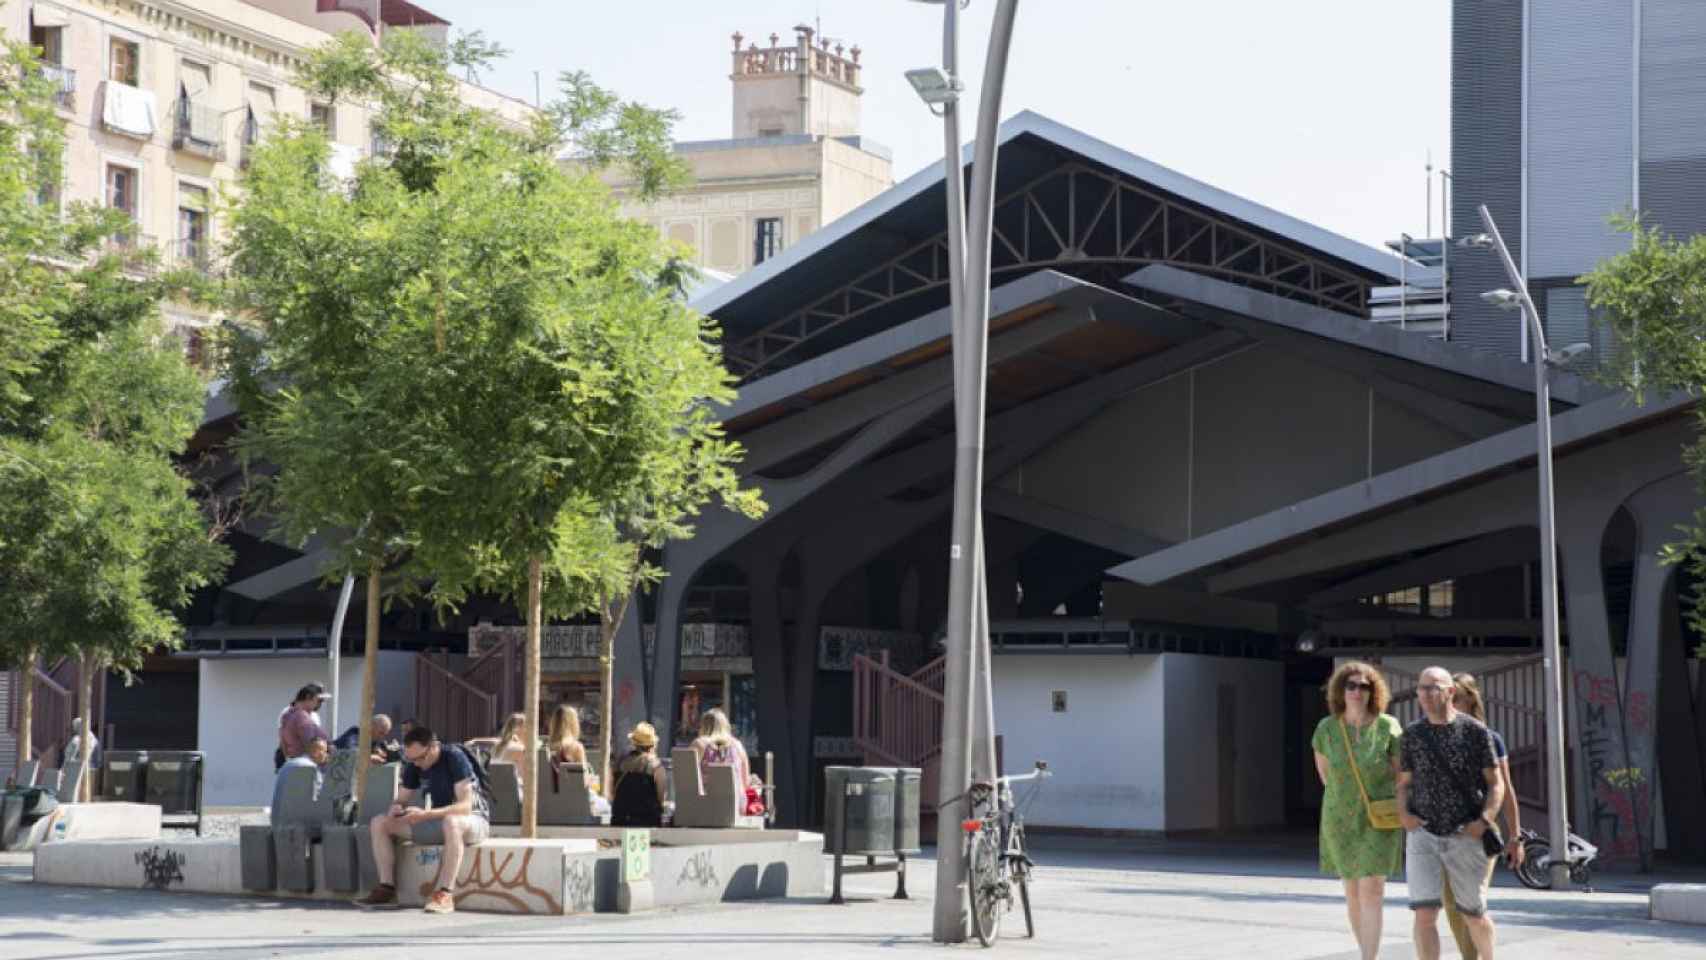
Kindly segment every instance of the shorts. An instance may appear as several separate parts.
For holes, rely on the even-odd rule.
[[[410,835],[411,841],[418,845],[438,845],[443,843],[445,829],[454,823],[461,827],[463,843],[467,845],[477,845],[490,837],[490,824],[484,816],[474,815],[453,816],[442,820],[428,820],[412,825]]]
[[[1406,877],[1409,893],[1409,905],[1412,910],[1442,907],[1444,879],[1448,876],[1456,908],[1464,916],[1479,917],[1485,914],[1491,859],[1485,853],[1480,839],[1464,831],[1443,837],[1421,830],[1408,831],[1406,842]]]

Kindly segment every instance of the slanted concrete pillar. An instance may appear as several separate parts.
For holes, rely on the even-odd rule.
[[[1626,502],[1637,526],[1622,720],[1628,751],[1627,780],[1639,838],[1642,869],[1651,867],[1654,830],[1652,799],[1656,776],[1656,723],[1658,715],[1659,669],[1666,587],[1673,574],[1672,568],[1661,563],[1661,550],[1679,537],[1677,526],[1689,522],[1700,502],[1691,476],[1681,473],[1639,490]]]
[[[636,595],[632,600],[614,638],[613,650],[611,759],[621,756],[628,747],[627,735],[637,723],[650,717],[643,648],[643,614],[640,597]]]

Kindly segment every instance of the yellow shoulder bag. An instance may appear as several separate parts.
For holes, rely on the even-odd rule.
[[[1345,723],[1341,717],[1339,724],[1346,748],[1348,762],[1359,789],[1371,827],[1377,830],[1396,830],[1401,826],[1396,798],[1375,800],[1371,799],[1362,780]]]

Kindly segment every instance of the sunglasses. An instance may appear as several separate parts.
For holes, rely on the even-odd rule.
[[[1374,685],[1368,681],[1358,680],[1347,680],[1344,684],[1344,689],[1346,692],[1357,691],[1369,692],[1374,689]]]

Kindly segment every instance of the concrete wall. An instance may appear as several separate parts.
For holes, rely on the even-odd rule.
[[[1283,760],[1284,666],[1277,662],[1163,653],[1160,658],[1166,694],[1165,705],[1166,829],[1170,831],[1243,829],[1284,824],[1285,812]],[[1220,742],[1221,696],[1230,696],[1233,735],[1228,743]],[[1224,785],[1223,770],[1230,768],[1233,782]]]
[[[205,804],[214,805],[263,806],[269,803],[274,780],[272,754],[277,744],[277,716],[301,686],[313,680],[330,686],[328,666],[323,659],[282,659],[202,660],[200,664],[199,749],[206,754]],[[396,723],[412,714],[414,707],[414,653],[381,651],[376,702],[378,712],[390,713]],[[339,726],[345,728],[357,722],[361,703],[363,658],[345,657],[341,664]],[[330,704],[322,713],[324,723],[331,725]]]
[[[1163,673],[1159,656],[1091,655],[996,656],[993,678],[997,728],[1003,737],[1006,771],[1020,774],[1039,758],[1048,762],[1054,774],[1025,813],[1029,823],[1043,826],[1152,831],[1167,829],[1164,811],[1167,786],[1163,758]],[[1058,689],[1067,693],[1066,712],[1053,712],[1051,694]]]

